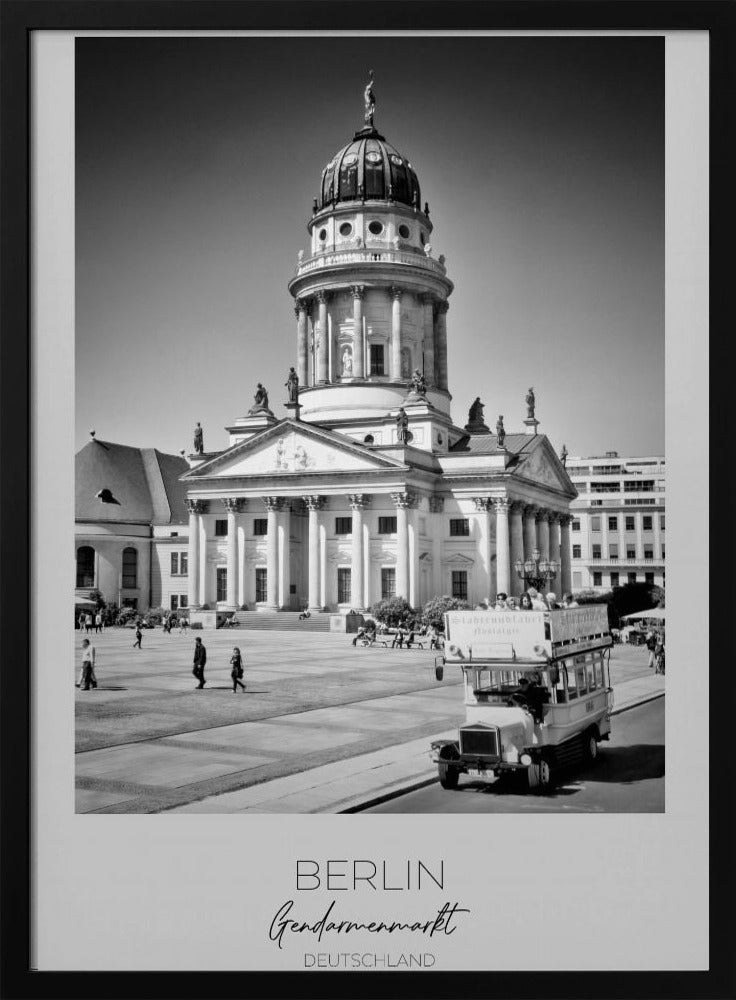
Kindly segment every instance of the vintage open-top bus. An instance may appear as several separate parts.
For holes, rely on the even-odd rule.
[[[445,647],[441,665],[436,666],[440,680],[445,665],[459,664],[464,674],[466,723],[459,729],[458,739],[433,741],[430,755],[437,764],[442,787],[454,790],[462,773],[492,781],[505,772],[525,771],[529,787],[543,790],[549,786],[555,769],[579,759],[592,760],[597,754],[598,742],[609,738],[613,699],[608,662],[612,642],[605,605],[550,611],[450,612],[445,615]]]

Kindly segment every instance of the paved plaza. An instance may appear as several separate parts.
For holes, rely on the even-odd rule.
[[[434,679],[434,652],[353,647],[350,636],[337,634],[221,630],[201,633],[208,655],[205,690],[197,690],[191,673],[194,635],[165,634],[161,629],[143,631],[143,649],[133,649],[133,630],[114,628],[92,637],[97,653],[98,690],[76,692],[76,808],[78,812],[158,812],[202,801],[226,803],[228,793],[354,759],[391,758],[390,748],[411,743],[420,749],[428,738],[457,726],[464,718],[460,672],[447,670],[442,684]],[[623,692],[652,684],[645,648],[615,647],[611,662],[612,680]],[[229,659],[234,644],[244,653],[246,693],[232,694]],[[82,635],[76,632],[76,681]]]

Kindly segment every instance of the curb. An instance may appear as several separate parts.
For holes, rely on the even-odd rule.
[[[337,810],[337,814],[354,814],[400,797],[413,791],[435,784],[438,780],[436,772],[434,768],[432,776],[423,778],[415,777],[399,787],[395,787],[390,790],[369,796],[365,799],[346,808]],[[664,697],[666,692],[664,690],[650,695],[644,696],[637,700],[613,710],[610,715],[617,715]]]

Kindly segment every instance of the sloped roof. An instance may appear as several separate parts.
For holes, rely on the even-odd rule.
[[[152,524],[186,524],[186,489],[177,480],[189,467],[183,457],[164,454],[154,449],[142,449],[94,439],[78,452],[75,458],[75,517],[76,521],[125,522]],[[103,503],[96,495],[103,489],[109,490],[116,503]]]
[[[449,448],[449,454],[497,454],[497,436],[492,433],[482,434],[467,434]],[[527,453],[544,439],[544,435],[529,435],[521,433],[510,433],[506,435],[504,443],[507,451],[516,454]]]

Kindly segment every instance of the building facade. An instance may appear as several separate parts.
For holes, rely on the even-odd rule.
[[[77,453],[75,463],[75,597],[87,597],[91,589],[99,589],[107,602],[144,611],[154,606],[175,609],[188,606],[188,515],[186,509],[186,491],[179,478],[189,467],[185,459],[150,449],[142,449],[99,440],[94,438]]]
[[[663,456],[620,457],[617,452],[608,452],[605,456],[567,457],[566,468],[579,494],[572,504],[571,546],[572,584],[574,591],[592,589],[604,591],[628,583],[651,583],[663,587],[665,582],[665,460]]]
[[[287,381],[289,417],[279,420],[272,411],[266,390],[259,383],[253,408],[228,426],[229,447],[218,453],[205,453],[196,445],[183,479],[188,503],[188,603],[191,608],[336,611],[363,610],[380,599],[400,595],[416,608],[435,595],[449,594],[473,604],[493,597],[497,592],[520,593],[524,585],[513,566],[536,551],[559,564],[557,589],[572,589],[569,505],[576,492],[552,445],[538,429],[533,392],[519,414],[520,432],[506,432],[501,419],[494,434],[485,423],[480,397],[472,404],[466,426],[456,426],[450,416],[448,307],[453,288],[443,256],[434,256],[428,204],[422,205],[418,178],[410,163],[374,127],[372,109],[366,108],[366,123],[323,169],[309,224],[309,248],[298,252],[296,271],[288,286],[296,306],[296,361]]]

